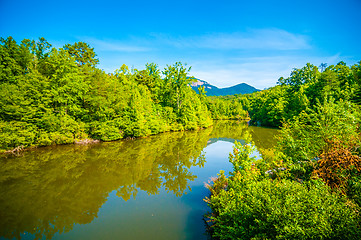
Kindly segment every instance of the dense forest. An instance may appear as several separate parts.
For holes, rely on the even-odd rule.
[[[12,37],[1,39],[0,54],[0,151],[17,150],[33,146],[44,146],[54,144],[65,144],[88,139],[96,139],[104,141],[109,141],[132,137],[141,137],[168,131],[188,130],[209,127],[212,123],[212,116],[223,118],[235,116],[240,116],[245,113],[239,104],[233,105],[231,111],[220,106],[221,111],[214,113],[209,112],[207,106],[219,103],[207,102],[204,94],[196,94],[189,85],[195,79],[189,75],[190,68],[178,62],[172,65],[168,65],[163,71],[159,70],[157,64],[151,63],[146,65],[144,70],[130,69],[124,64],[112,74],[108,74],[96,67],[99,62],[93,49],[87,43],[79,42],[72,44],[67,44],[59,49],[54,48],[43,37],[36,41],[25,39],[18,44]]]
[[[294,69],[288,78],[279,78],[277,86],[253,94],[228,97],[228,101],[239,101],[248,112],[254,124],[281,128],[276,149],[258,149],[262,157],[256,158],[254,152],[256,150],[251,140],[246,144],[237,143],[228,160],[233,164],[233,171],[228,175],[221,171],[212,183],[208,185],[212,195],[204,199],[213,210],[208,216],[210,233],[214,239],[358,239],[361,234],[361,163],[360,138],[361,62],[349,67],[343,62],[334,65],[321,64],[320,69],[310,63],[300,69]]]
[[[195,79],[189,75],[190,68],[180,62],[168,65],[162,72],[155,63],[146,64],[145,70],[129,69],[125,64],[113,73],[108,74],[96,67],[99,61],[94,50],[87,43],[81,42],[66,45],[59,49],[53,48],[51,44],[41,37],[38,41],[24,39],[19,45],[11,36],[6,39],[1,39],[0,54],[0,152],[12,150],[20,150],[27,147],[78,142],[87,139],[110,141],[131,137],[142,137],[168,131],[191,130],[208,127],[213,124],[212,119],[242,119],[247,117],[247,113],[237,101],[227,101],[219,99],[208,99],[204,90],[198,94],[190,88],[190,83]]]

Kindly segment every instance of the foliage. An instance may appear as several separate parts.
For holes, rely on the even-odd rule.
[[[266,90],[259,92],[254,93],[250,99],[251,101],[249,112],[251,116],[252,122],[257,125],[270,126],[279,126],[285,118],[285,112],[287,100],[287,97],[283,95],[285,95],[286,89],[279,86],[277,86],[272,89]]]
[[[249,104],[244,104],[246,110],[248,110],[253,124],[258,125],[278,127],[282,126],[283,122],[290,120],[297,116],[304,111],[315,110],[318,102],[322,102],[326,99],[333,99],[336,103],[340,101],[351,101],[359,104],[360,94],[360,70],[361,62],[349,67],[343,62],[337,63],[339,64],[327,66],[324,62],[321,67],[321,73],[316,66],[309,63],[299,69],[295,68],[290,74],[288,78],[279,78],[277,86],[258,92],[246,95]],[[237,98],[245,98],[245,96],[241,96]]]
[[[282,152],[293,162],[310,160],[320,156],[323,150],[328,147],[329,141],[333,139],[346,143],[353,139],[358,139],[358,128],[359,118],[358,113],[353,103],[341,101],[337,103],[332,99],[326,101],[322,104],[318,103],[315,110],[304,111],[300,113],[300,115],[287,122],[281,130],[279,149]]]
[[[36,127],[32,125],[22,122],[15,121],[7,122],[1,121],[0,124],[0,142],[1,146],[8,146],[12,148],[15,148],[20,146],[23,147],[29,147],[33,145],[35,141],[36,137]]]
[[[287,165],[289,178],[300,181],[308,181],[312,178],[316,177],[321,179],[334,190],[342,192],[359,204],[361,196],[360,185],[361,180],[360,169],[360,135],[359,124],[360,118],[356,106],[352,103],[340,100],[337,104],[332,98],[330,100],[316,106],[314,110],[302,113],[292,121],[288,121],[283,127],[279,136],[277,151],[283,153],[279,158],[289,165]]]
[[[203,102],[205,102],[210,112],[213,119],[223,120],[227,119],[238,120],[247,120],[249,119],[248,112],[242,107],[244,106],[241,101],[244,99],[236,98],[216,97],[212,96],[210,97],[206,97],[203,95],[207,93],[203,90],[199,90],[199,95],[204,97],[201,98]]]
[[[354,150],[357,145],[354,143],[348,143],[348,147],[336,140],[330,140],[329,149],[325,149],[321,155],[316,168],[314,169],[313,174],[315,176],[322,179],[327,185],[334,189],[339,190],[348,195],[352,198],[361,206],[361,159]]]
[[[67,51],[68,51],[70,55],[74,57],[78,65],[79,66],[86,65],[90,66],[94,66],[100,61],[97,59],[95,59],[96,53],[95,55],[94,49],[90,47],[87,43],[81,42],[77,42],[72,45],[68,44],[66,44],[63,48]]]
[[[233,173],[230,175],[240,174],[251,177],[251,178],[256,177],[260,174],[256,166],[256,156],[252,156],[252,154],[255,150],[255,146],[251,144],[245,144],[243,145],[239,142],[235,142],[235,145],[233,150],[233,154],[229,154],[229,161],[232,163],[233,167]]]
[[[255,159],[251,145],[236,143],[233,152],[230,156],[230,160],[234,168],[227,179],[222,171],[212,185],[207,187],[211,190],[211,196],[205,199],[212,211],[208,216],[209,232],[214,239],[355,239],[361,234],[359,210],[358,205],[353,204],[346,196],[333,191],[320,180],[311,180],[302,183],[288,178],[286,174],[279,175],[275,178],[268,177],[264,170],[263,159]],[[282,172],[286,169],[272,169]]]
[[[355,208],[349,205],[347,199],[334,193],[330,192],[326,186],[319,182],[308,186],[288,180],[277,180],[265,179],[258,181],[254,181],[247,179],[241,174],[237,174],[234,178],[228,180],[228,184],[227,191],[222,189],[217,195],[213,195],[209,203],[214,213],[210,218],[213,223],[211,227],[212,236],[217,239],[357,239],[360,233],[359,221],[359,217]]]
[[[209,231],[213,238],[218,239],[357,239],[361,232],[360,222],[361,192],[360,137],[359,125],[360,121],[358,106],[350,101],[336,98],[338,93],[332,94],[326,94],[323,103],[316,99],[314,106],[305,93],[305,85],[317,79],[317,71],[313,70],[313,74],[305,76],[301,71],[297,71],[292,77],[298,76],[296,81],[289,85],[281,86],[254,94],[250,104],[251,114],[257,115],[257,119],[267,118],[263,123],[271,123],[278,114],[266,115],[274,108],[270,96],[278,91],[282,100],[282,93],[293,92],[298,99],[306,96],[305,100],[292,105],[302,106],[301,102],[305,103],[299,113],[286,108],[279,111],[284,120],[276,149],[261,149],[262,158],[258,160],[253,152],[252,142],[247,142],[243,144],[236,143],[233,152],[229,159],[234,168],[227,179],[222,172],[210,187],[211,191],[211,196],[205,199],[212,211],[208,216],[209,220]],[[339,63],[337,68],[343,69],[343,76],[350,76]],[[260,109],[265,112],[251,112],[255,109]],[[291,106],[286,100],[284,106]],[[299,76],[303,79],[309,79],[304,81],[299,80]],[[258,108],[255,104],[260,104]]]
[[[99,61],[93,49],[87,43],[81,42],[66,45],[59,49],[53,48],[44,38],[34,41],[26,39],[19,45],[13,38],[1,39],[0,50],[0,119],[2,128],[0,146],[1,151],[9,150],[20,146],[24,147],[71,143],[77,140],[90,137],[104,141],[110,141],[128,137],[142,137],[167,131],[204,128],[212,125],[211,115],[201,96],[196,94],[189,86],[193,78],[188,76],[191,69],[179,62],[168,66],[161,72],[155,63],[147,64],[144,70],[130,69],[124,65],[113,74],[107,74],[96,67]]]

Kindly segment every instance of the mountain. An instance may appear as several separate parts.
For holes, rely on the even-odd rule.
[[[210,84],[205,81],[198,79],[197,80],[197,81],[191,84],[192,89],[196,91],[198,94],[198,87],[203,86],[204,86],[206,93],[207,96],[221,96],[239,94],[245,94],[252,93],[259,90],[245,83],[242,83],[231,87],[223,88],[219,88]]]

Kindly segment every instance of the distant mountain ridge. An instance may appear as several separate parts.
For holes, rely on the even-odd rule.
[[[198,94],[198,87],[203,86],[204,86],[206,93],[207,96],[221,96],[239,94],[245,94],[261,91],[245,83],[241,83],[231,87],[223,88],[219,88],[210,84],[207,82],[203,80],[197,79],[197,81],[191,84],[192,89],[196,91]]]

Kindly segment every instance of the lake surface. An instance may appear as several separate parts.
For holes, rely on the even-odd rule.
[[[227,121],[216,121],[213,127],[197,131],[176,132],[166,133],[139,139],[86,145],[69,145],[40,148],[25,152],[21,157],[0,157],[0,239],[173,239],[206,239],[203,215],[209,210],[202,199],[210,194],[204,185],[222,169],[227,173],[233,169],[227,159],[232,150],[234,139],[242,142],[252,139],[258,148],[272,148],[275,143],[274,137],[278,131],[274,129],[255,127],[249,127],[245,122]]]

